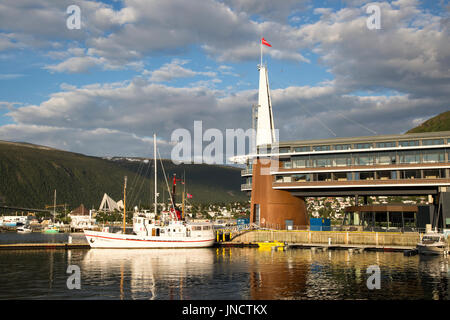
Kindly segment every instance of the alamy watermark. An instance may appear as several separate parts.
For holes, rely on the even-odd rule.
[[[70,15],[66,20],[66,25],[69,30],[77,29],[81,29],[81,10],[79,6],[75,5],[71,5],[67,7],[66,12],[66,13]]]
[[[377,5],[369,5],[366,9],[366,13],[371,15],[367,18],[366,22],[367,28],[370,30],[377,30],[381,29],[381,11],[379,6]]]
[[[81,289],[81,274],[80,267],[77,265],[69,265],[67,269],[66,273],[70,274],[66,282],[67,288],[70,290],[77,289]]]
[[[178,164],[184,163],[205,164],[222,164],[245,163],[249,158],[245,155],[250,154],[254,156],[258,153],[261,164],[272,164],[278,155],[278,139],[279,133],[277,129],[274,130],[275,142],[268,146],[259,146],[256,149],[256,130],[252,129],[225,129],[225,134],[220,129],[214,128],[210,128],[204,131],[202,121],[194,121],[193,137],[190,131],[184,128],[179,128],[173,131],[171,135],[171,141],[174,145],[171,152],[171,159],[173,163]],[[263,170],[262,174],[270,174],[270,170]]]
[[[366,274],[370,274],[366,282],[367,288],[370,290],[376,289],[380,289],[381,287],[381,282],[380,284],[381,277],[381,273],[380,269],[378,265],[372,265],[367,268],[366,273]]]

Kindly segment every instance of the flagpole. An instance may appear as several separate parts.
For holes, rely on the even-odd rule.
[[[262,55],[263,55],[262,50],[263,50],[262,45],[262,38],[260,41],[260,60],[261,58],[260,63],[261,68],[262,66],[262,58],[263,60]]]

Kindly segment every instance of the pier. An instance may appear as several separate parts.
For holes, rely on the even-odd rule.
[[[401,252],[408,250],[412,250],[416,248],[416,244],[420,241],[421,235],[415,232],[402,233],[398,232],[384,232],[320,231],[298,230],[250,230],[237,234],[218,233],[216,245],[223,247],[258,247],[258,243],[265,242],[281,242],[285,243],[287,249],[309,249],[313,251],[340,250],[348,250],[355,253],[366,251]]]
[[[0,246],[0,250],[8,250],[37,249],[63,249],[67,250],[72,249],[86,249],[90,248],[90,247],[88,243],[85,244],[81,243],[74,244],[64,243],[22,243],[20,244],[1,244]]]

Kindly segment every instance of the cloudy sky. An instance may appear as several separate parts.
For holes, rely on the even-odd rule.
[[[152,133],[158,134],[164,157],[170,155],[170,138],[174,129],[185,128],[193,132],[193,121],[202,121],[204,129],[249,128],[251,124],[251,105],[257,102],[259,47],[261,36],[273,46],[264,48],[264,60],[268,65],[275,123],[282,140],[314,139],[382,134],[400,134],[441,112],[450,110],[450,3],[442,0],[406,0],[375,2],[359,0],[220,0],[119,0],[113,1],[67,0],[1,0],[0,5],[0,140],[23,141],[96,156],[152,156]],[[376,4],[380,8],[381,28],[372,30],[367,27],[367,6]],[[81,29],[69,29],[67,7],[75,4],[81,9]]]

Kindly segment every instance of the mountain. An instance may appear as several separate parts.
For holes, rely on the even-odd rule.
[[[405,133],[414,133],[431,132],[446,131],[450,131],[450,111],[448,111],[440,114],[426,121],[420,125],[412,129]]]
[[[0,205],[34,208],[42,208],[46,205],[53,205],[55,188],[57,192],[56,199],[57,204],[68,204],[69,209],[73,209],[82,203],[88,208],[98,208],[105,192],[117,201],[123,198],[123,188],[124,176],[127,176],[127,207],[133,207],[140,204],[148,206],[153,200],[154,189],[153,166],[153,160],[133,158],[116,158],[108,159],[84,155],[26,143],[0,141]],[[170,187],[172,187],[172,174],[176,173],[180,179],[186,173],[186,185],[178,184],[177,193],[179,202],[181,188],[185,186],[187,192],[193,195],[191,202],[205,203],[210,202],[230,202],[247,200],[247,196],[240,191],[240,169],[226,166],[208,165],[175,165],[169,160],[163,160],[164,167]],[[163,172],[158,160],[158,191],[160,195],[159,201],[169,198]]]

